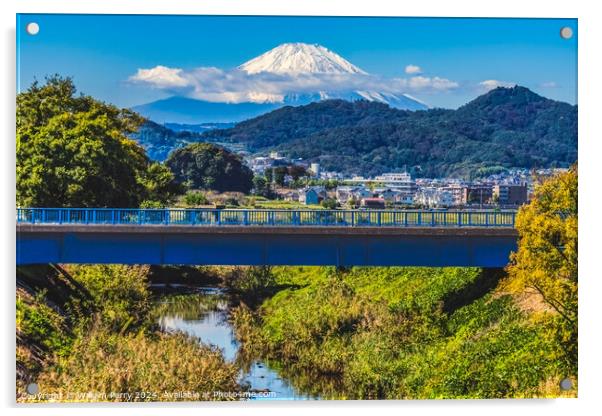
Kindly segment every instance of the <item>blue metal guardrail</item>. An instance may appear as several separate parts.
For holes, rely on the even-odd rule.
[[[375,210],[284,210],[208,209],[124,209],[102,208],[17,208],[17,223],[36,224],[91,224],[132,225],[186,225],[221,226],[226,225],[249,226],[326,226],[427,227],[514,227],[516,211],[497,211],[489,210],[467,211]]]

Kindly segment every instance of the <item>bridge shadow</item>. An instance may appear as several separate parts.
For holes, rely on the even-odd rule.
[[[503,268],[483,268],[480,275],[473,283],[447,295],[443,300],[443,311],[448,314],[450,314],[484,296],[496,287],[501,279],[507,275]]]
[[[78,306],[81,312],[87,314],[91,312],[94,307],[91,305],[92,297],[88,290],[70,275],[69,272],[59,265],[55,264],[38,264],[40,265],[18,266],[16,270],[16,285],[34,296],[43,291],[45,299],[53,306],[59,309],[60,313],[68,318],[70,318],[66,311],[69,307],[73,307],[72,303],[73,299],[79,299]]]
[[[175,285],[183,285],[192,287],[207,286],[216,286],[220,284],[222,280],[218,273],[210,268],[184,265],[151,265],[149,272],[148,279],[151,284],[159,284],[168,286]]]

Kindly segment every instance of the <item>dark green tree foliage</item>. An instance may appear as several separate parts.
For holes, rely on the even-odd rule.
[[[253,188],[255,192],[255,193],[260,195],[264,193],[268,187],[267,181],[265,177],[263,176],[254,176],[253,179]]]
[[[383,104],[363,101],[350,102],[339,100],[330,100],[299,107],[286,107],[256,118],[239,123],[231,129],[210,131],[203,134],[203,138],[245,143],[253,150],[276,149],[290,156],[320,162],[324,169],[368,176],[392,170],[413,169],[422,176],[460,175],[467,177],[477,170],[493,166],[505,168],[567,167],[577,160],[577,107],[544,98],[523,87],[497,88],[456,110],[437,109],[413,112],[393,109]]]
[[[285,182],[285,176],[287,175],[288,171],[287,167],[281,166],[273,169],[274,177],[274,181],[277,185],[284,186]]]
[[[170,154],[165,163],[172,171],[177,181],[187,184],[190,189],[207,189],[222,192],[230,191],[248,193],[252,187],[253,173],[241,160],[238,156],[221,147],[208,143],[195,143],[175,150]]]
[[[273,175],[273,171],[271,168],[267,168],[269,169],[266,169],[264,175],[265,173],[266,180],[268,185],[272,183],[274,178]]]
[[[17,204],[21,206],[44,206],[137,207],[141,201],[150,198],[166,199],[164,192],[171,179],[159,167],[150,165],[143,149],[126,136],[136,131],[143,119],[135,113],[96,100],[89,96],[76,95],[76,89],[71,79],[54,76],[47,79],[44,86],[35,81],[29,89],[17,95],[17,155],[16,178]]]

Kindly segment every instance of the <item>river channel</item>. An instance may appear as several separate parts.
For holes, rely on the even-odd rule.
[[[240,363],[239,350],[239,344],[234,335],[232,325],[228,318],[229,314],[228,294],[224,289],[211,287],[201,287],[195,293],[175,296],[165,295],[158,301],[163,303],[158,322],[163,331],[180,331],[198,339],[202,343],[217,346],[221,350],[226,361]],[[252,399],[257,400],[267,399],[272,400],[302,400],[315,398],[298,391],[274,369],[260,359],[255,359],[241,365],[240,383],[248,385],[251,391],[269,393]]]

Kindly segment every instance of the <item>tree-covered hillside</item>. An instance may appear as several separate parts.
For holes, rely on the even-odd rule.
[[[544,98],[523,87],[497,88],[456,110],[437,109],[413,112],[393,109],[383,104],[360,101],[352,102],[330,100],[299,107],[287,107],[238,124],[234,128],[207,132],[202,135],[203,139],[246,143],[250,149],[258,152],[276,149],[292,157],[320,162],[324,169],[366,176],[405,168],[414,169],[422,176],[463,175],[467,176],[481,167],[494,166],[531,168],[568,166],[577,159],[577,107]]]
[[[200,134],[192,131],[176,131],[147,119],[140,127],[137,132],[132,134],[131,138],[138,142],[146,151],[149,157],[154,160],[162,161],[166,159],[169,153],[173,150],[187,145],[188,144],[200,141]]]

